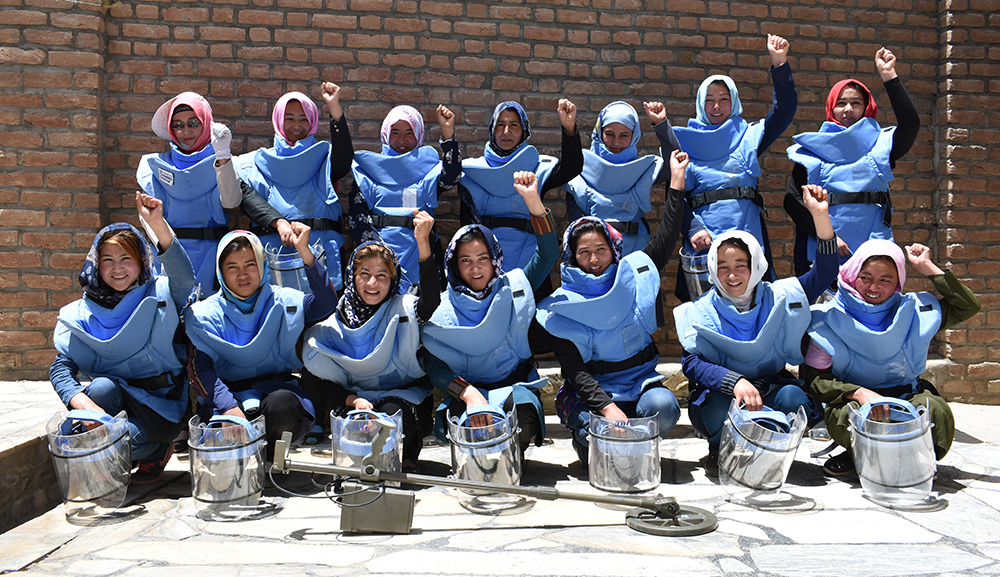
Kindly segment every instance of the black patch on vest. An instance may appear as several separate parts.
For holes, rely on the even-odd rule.
[[[525,291],[523,290],[518,290],[514,292],[513,293],[513,297],[518,298],[516,297],[521,297],[525,295]]]
[[[933,310],[933,306],[929,304],[928,305],[924,305],[919,308],[920,313],[921,312],[927,312]]]
[[[789,308],[792,309],[797,309],[802,308],[803,304],[804,303],[798,302],[792,302],[790,303],[789,304]]]
[[[642,273],[648,271],[649,269],[648,265],[643,265],[643,266],[637,269],[638,274],[639,273]]]
[[[399,319],[399,323],[404,323],[409,321],[408,316],[400,316]]]
[[[159,308],[165,308],[167,305],[168,304],[164,301],[158,301],[157,306]]]
[[[286,307],[286,313],[288,314],[292,314],[296,313],[297,309],[297,306],[290,306]]]

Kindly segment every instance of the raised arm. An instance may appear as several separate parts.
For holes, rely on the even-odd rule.
[[[684,175],[689,162],[688,154],[674,149],[669,158],[671,178],[671,183],[663,209],[660,225],[648,244],[643,250],[652,259],[658,270],[662,270],[672,255],[682,224],[682,213],[684,205]]]
[[[547,191],[564,185],[581,173],[583,168],[583,157],[582,146],[579,133],[576,127],[577,106],[569,99],[560,99],[557,108],[562,130],[560,159],[545,181],[539,185],[539,194],[543,195]]]
[[[456,117],[455,113],[443,105],[439,105],[436,111],[437,120],[441,130],[441,136],[440,143],[443,155],[442,170],[438,180],[437,194],[439,198],[441,193],[454,187],[460,179],[462,174],[461,155],[455,135],[455,126]]]
[[[797,97],[791,71],[787,61],[789,46],[788,41],[779,36],[769,34],[767,40],[767,49],[772,62],[771,72],[773,85],[772,106],[764,120],[764,132],[757,152],[758,156],[768,149],[790,124],[795,114],[797,107]]]
[[[895,69],[896,57],[889,49],[882,47],[875,54],[875,66],[885,87],[897,122],[897,127],[893,135],[893,144],[890,154],[890,166],[894,167],[897,160],[906,154],[913,145],[920,127],[919,113]]]
[[[350,171],[354,155],[353,145],[342,106],[340,102],[341,88],[332,82],[323,82],[322,87],[322,96],[327,105],[330,117],[331,165],[330,170],[331,182],[335,183],[348,174]]]

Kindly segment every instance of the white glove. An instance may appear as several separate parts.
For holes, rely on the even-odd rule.
[[[232,158],[230,147],[232,139],[232,135],[230,130],[226,125],[212,121],[211,128],[211,143],[215,153],[216,160],[224,160]]]

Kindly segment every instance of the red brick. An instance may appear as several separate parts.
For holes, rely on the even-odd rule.
[[[168,7],[161,10],[161,19],[167,21],[194,22],[205,22],[209,21],[209,10],[206,8],[190,8]]]
[[[314,14],[312,20],[313,27],[340,29],[357,29],[357,16],[326,14]]]
[[[47,23],[47,19],[46,14],[42,12],[22,10],[7,10],[0,11],[0,25],[26,26],[43,25]]]
[[[0,47],[0,63],[36,65],[44,62],[46,54],[43,50],[36,49],[22,50],[22,49],[10,47]]]
[[[279,26],[283,24],[283,13],[278,11],[248,10],[240,10],[237,14],[237,20],[239,24],[263,26]]]
[[[96,133],[75,132],[66,132],[62,133],[53,133],[48,135],[50,145],[57,147],[84,148],[93,147],[97,146],[98,141],[98,137]]]
[[[246,39],[246,32],[244,29],[235,27],[206,27],[199,28],[199,39],[205,41],[220,41],[241,42]]]
[[[42,262],[41,253],[37,251],[28,252],[20,251],[6,251],[0,253],[0,267],[5,268],[35,268],[40,267]],[[11,306],[6,300],[6,296],[10,293],[5,293],[4,306]]]
[[[45,335],[38,331],[0,331],[0,347],[17,347],[38,346],[47,344],[47,340]]]
[[[212,77],[226,77],[241,78],[244,74],[244,68],[242,64],[238,63],[231,63],[209,62],[202,61],[198,63],[198,75]]]
[[[453,66],[456,71],[494,72],[496,65],[495,60],[491,59],[472,57],[455,57]]]
[[[450,2],[439,2],[421,1],[419,5],[419,9],[421,13],[431,14],[439,16],[462,16],[462,3]]]
[[[27,275],[23,275],[26,285],[35,288],[64,290],[70,288],[70,279],[66,277],[47,275]],[[23,328],[54,328],[59,311],[25,311],[22,315]]]
[[[52,166],[69,163],[69,154],[61,152],[38,152],[26,151],[21,154],[21,161],[24,166]]]
[[[62,28],[84,29],[86,30],[103,31],[103,24],[101,17],[79,14],[63,14],[54,12],[49,15],[50,23],[54,26]]]
[[[347,34],[346,46],[350,48],[373,48],[388,49],[391,44],[391,35],[352,34]]]

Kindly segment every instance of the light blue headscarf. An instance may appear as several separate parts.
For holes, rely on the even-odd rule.
[[[638,157],[637,144],[641,136],[638,116],[633,106],[621,101],[616,101],[606,106],[600,113],[592,133],[591,151],[610,163],[621,164],[634,160]],[[630,145],[620,153],[612,153],[603,143],[602,134],[605,127],[618,122],[633,131],[632,138]]]
[[[257,236],[247,231],[241,230],[235,230],[226,234],[220,241],[217,249],[216,266],[217,278],[223,295],[243,313],[248,315],[253,309],[261,292],[261,288],[269,284],[270,269],[267,264],[263,247]],[[251,246],[261,278],[261,284],[252,296],[241,298],[230,290],[226,285],[222,268],[221,258],[223,250],[232,242],[241,237],[246,238]]]
[[[732,104],[730,118],[742,115],[742,107],[735,82],[729,76],[723,75],[712,75],[703,81],[698,90],[696,100],[696,107],[697,121],[704,125],[712,126],[712,124],[705,110],[705,102],[708,88],[713,82],[722,81],[728,87]]]

